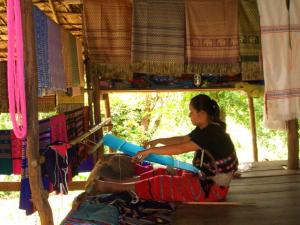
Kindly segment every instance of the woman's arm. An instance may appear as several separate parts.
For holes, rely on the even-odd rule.
[[[144,143],[144,146],[147,147],[149,146],[150,148],[154,147],[159,144],[166,145],[171,145],[178,144],[186,142],[190,140],[190,137],[187,135],[183,136],[179,136],[167,138],[161,138],[157,139]]]
[[[170,145],[157,147],[150,148],[142,151],[139,151],[132,159],[132,161],[136,162],[140,162],[144,160],[147,156],[151,154],[168,155],[176,155],[192,151],[195,151],[199,149],[199,146],[192,141],[188,141],[183,143]]]

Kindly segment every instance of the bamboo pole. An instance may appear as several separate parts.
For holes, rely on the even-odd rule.
[[[32,0],[22,0],[21,3],[22,24],[24,37],[24,61],[26,95],[28,129],[27,138],[27,150],[26,152],[28,160],[28,170],[29,180],[32,196],[32,201],[38,212],[40,217],[41,225],[53,225],[53,217],[51,208],[48,202],[48,194],[43,188],[40,164],[39,145],[39,134],[38,119],[37,96],[38,85],[37,72],[35,49],[35,43],[33,22],[32,13]]]
[[[287,127],[287,131],[288,137],[287,136],[288,142],[288,169],[298,169],[299,167],[299,136],[298,131],[299,127],[297,118],[286,122]]]
[[[250,124],[252,139],[253,157],[254,161],[257,162],[258,160],[258,155],[257,138],[256,128],[255,119],[255,114],[254,110],[253,97],[252,97],[248,95],[248,106],[250,118]]]

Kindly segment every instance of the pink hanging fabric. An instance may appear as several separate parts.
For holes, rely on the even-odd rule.
[[[20,0],[7,0],[7,9],[8,31],[8,85],[9,107],[9,112],[10,114],[14,132],[16,136],[21,139],[26,137],[27,133],[27,122],[25,92],[24,66],[23,49],[23,37],[21,15]]]

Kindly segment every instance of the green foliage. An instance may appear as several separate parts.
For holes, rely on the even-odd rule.
[[[176,93],[162,93],[158,96],[163,100],[155,106],[151,112],[145,112],[145,95],[141,94],[132,94],[131,97],[122,95],[111,95],[111,105],[112,117],[114,126],[113,131],[120,137],[134,143],[141,144],[145,141],[161,137],[165,137],[179,135],[187,135],[193,128],[188,116],[189,112],[189,100],[200,92],[192,92]],[[232,138],[238,153],[248,151],[248,155],[252,156],[252,149],[251,144],[243,143],[245,138],[251,142],[250,131],[250,122],[247,96],[244,92],[238,91],[217,91],[213,92],[201,92],[208,95],[217,101],[221,109],[225,114],[225,118],[229,129],[228,131]],[[258,159],[268,158],[269,160],[278,159],[287,159],[286,132],[282,131],[266,129],[263,124],[263,109],[264,105],[263,98],[254,98],[254,104],[256,120],[256,127],[258,142],[258,148],[261,155]],[[150,124],[153,128],[153,121],[160,117],[160,123],[156,130],[144,130],[141,121],[147,113],[151,119]],[[185,161],[190,161],[193,157],[192,152],[175,157]],[[233,130],[238,126],[248,131],[248,137],[241,137],[238,130]]]

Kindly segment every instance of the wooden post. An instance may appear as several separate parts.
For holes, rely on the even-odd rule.
[[[33,203],[39,213],[40,219],[42,225],[53,225],[53,217],[51,208],[48,202],[48,193],[44,190],[42,182],[41,170],[39,162],[40,157],[39,150],[39,138],[38,115],[37,101],[38,87],[37,68],[36,64],[34,28],[32,14],[32,0],[22,0],[21,3],[21,8],[24,43],[24,61],[26,94],[28,130],[27,137],[27,146],[28,170],[29,180],[32,196]]]
[[[255,114],[254,110],[253,97],[252,97],[248,95],[248,104],[250,119],[250,126],[251,130],[252,140],[253,156],[254,162],[257,162],[258,160],[258,156],[257,139],[256,129],[255,118]]]
[[[101,116],[100,99],[99,80],[98,76],[95,74],[93,74],[93,84],[94,88],[93,94],[94,112],[94,118],[95,124],[99,124],[101,121]],[[96,132],[96,141],[98,142],[103,136],[103,130],[101,129]],[[103,144],[98,151],[97,159],[102,158],[104,153],[104,151]]]
[[[110,103],[109,96],[106,92],[104,95],[103,93],[103,98],[105,102],[105,106],[106,118],[111,118],[111,116]],[[112,124],[110,124],[108,128],[109,131],[113,130],[112,129]]]
[[[288,142],[288,169],[298,169],[299,167],[299,138],[298,131],[299,127],[297,118],[286,122],[287,126]]]

